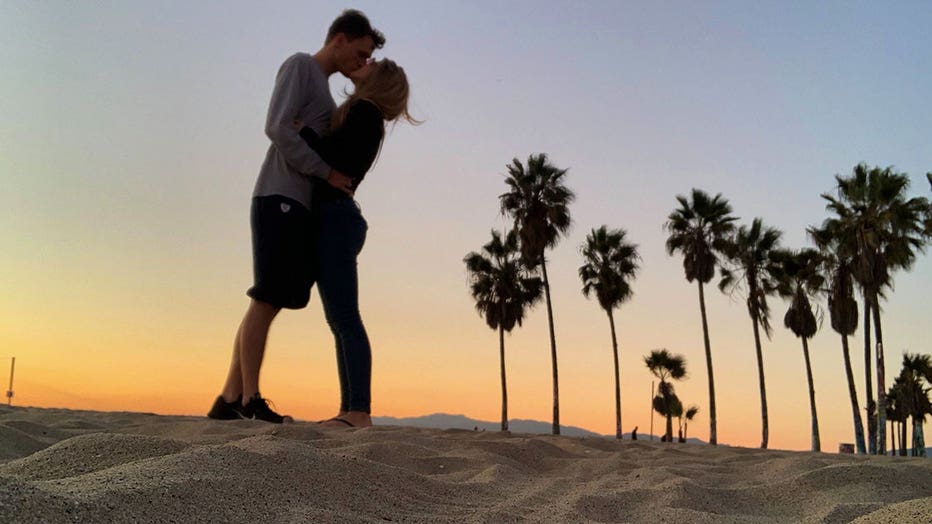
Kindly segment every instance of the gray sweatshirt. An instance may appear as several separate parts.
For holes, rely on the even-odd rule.
[[[311,54],[297,53],[285,60],[278,72],[268,110],[265,132],[271,142],[265,159],[260,170],[253,196],[281,195],[295,200],[310,208],[313,184],[311,176],[326,179],[331,168],[321,158],[299,135],[299,130],[294,128],[293,120],[300,120],[320,134],[327,130],[335,104],[330,92],[327,76]]]

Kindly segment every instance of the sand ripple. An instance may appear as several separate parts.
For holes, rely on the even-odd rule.
[[[795,522],[932,522],[932,461],[924,459],[849,456],[595,439],[390,427],[361,430],[329,429],[310,423],[276,426],[250,421],[221,422],[192,417],[164,417],[147,414],[82,412],[25,408],[0,410],[0,522],[488,522],[725,522],[770,523]]]

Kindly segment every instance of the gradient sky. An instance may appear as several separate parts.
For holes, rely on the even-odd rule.
[[[735,2],[547,2],[356,2],[388,37],[381,55],[404,65],[413,87],[412,110],[423,126],[397,125],[357,197],[371,228],[360,262],[361,304],[374,349],[374,415],[403,416],[447,412],[496,421],[500,413],[498,338],[474,311],[462,258],[507,224],[497,211],[506,163],[542,151],[568,170],[567,183],[577,194],[572,231],[549,256],[560,370],[562,423],[613,434],[614,408],[609,327],[604,312],[581,296],[579,246],[593,226],[623,227],[640,247],[643,269],[634,284],[635,298],[616,312],[621,358],[623,426],[648,432],[651,377],[641,359],[661,346],[686,357],[690,377],[676,388],[684,402],[702,408],[688,434],[708,439],[708,398],[697,294],[683,276],[681,260],[665,255],[662,225],[681,195],[696,187],[727,197],[744,224],[756,216],[783,231],[787,247],[806,246],[805,228],[827,217],[820,195],[859,161],[909,172],[915,195],[929,195],[924,173],[932,170],[932,34],[929,2],[777,2],[761,5]],[[222,385],[252,276],[248,213],[251,191],[268,143],[262,129],[275,72],[290,53],[318,50],[330,21],[347,5],[333,2],[33,2],[1,0],[0,10],[0,183],[5,201],[0,216],[0,378],[5,383],[10,356],[17,356],[15,404],[193,414],[204,414]],[[260,389],[283,411],[308,420],[333,415],[338,395],[332,342],[315,293],[307,310],[281,314],[272,331]],[[752,329],[742,299],[712,291],[707,296],[717,387],[719,442],[752,447],[760,443],[760,412]],[[786,304],[773,301],[774,340],[764,342],[772,448],[808,449],[810,424],[804,364],[799,341],[781,327]],[[506,341],[511,417],[548,420],[551,412],[551,372],[545,308],[541,306]],[[928,315],[932,261],[921,255],[911,273],[900,273],[883,313],[888,387],[905,351],[930,353]],[[824,451],[854,440],[839,337],[826,324],[810,344]],[[865,403],[861,333],[851,339],[858,394]],[[337,101],[347,81],[336,75],[330,83]]]

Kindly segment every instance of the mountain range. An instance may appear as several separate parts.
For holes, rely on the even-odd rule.
[[[373,417],[373,423],[377,425],[384,425],[417,427],[439,429],[455,429],[485,431],[499,431],[501,426],[500,422],[485,421],[473,419],[463,415],[437,413],[418,417],[397,418],[393,417]],[[543,421],[520,419],[509,419],[509,431],[513,433],[540,434],[552,434],[552,423]],[[615,435],[604,435],[579,427],[567,425],[561,425],[561,435],[577,437],[612,437]],[[688,443],[706,443],[698,439],[687,438]],[[650,435],[638,432],[639,439],[650,439]],[[630,433],[624,433],[623,437],[630,440]],[[655,436],[653,440],[659,440],[660,436]]]

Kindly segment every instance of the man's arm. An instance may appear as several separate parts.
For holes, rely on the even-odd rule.
[[[283,64],[278,72],[268,111],[265,132],[268,137],[276,146],[290,165],[303,174],[325,179],[330,175],[331,169],[321,158],[318,153],[309,147],[294,128],[293,123],[303,105],[304,101],[301,90],[307,82],[310,73],[307,69],[307,64],[303,64],[300,56],[296,54],[288,58]]]

